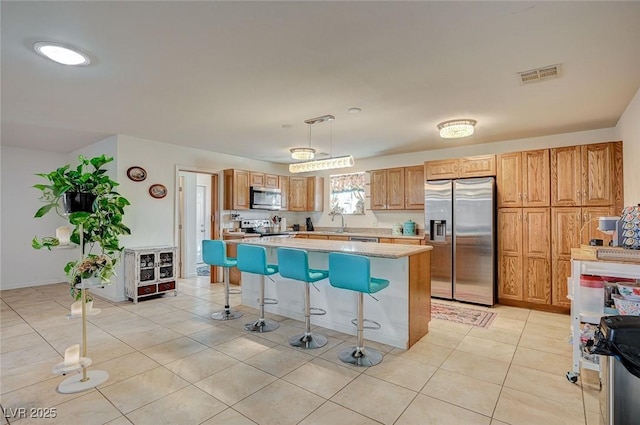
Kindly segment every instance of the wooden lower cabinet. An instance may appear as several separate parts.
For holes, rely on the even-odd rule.
[[[568,292],[567,280],[571,275],[571,248],[576,248],[583,244],[588,245],[591,239],[603,239],[603,244],[607,246],[612,237],[597,231],[599,217],[617,215],[614,205],[607,207],[560,207],[552,208],[552,252],[553,260],[552,267],[553,271],[552,282],[552,304],[557,306],[570,307],[571,303],[566,297]]]
[[[498,232],[499,236],[498,247],[499,268],[498,273],[498,298],[540,304],[549,304],[551,300],[551,257],[550,234],[550,208],[503,208],[498,211]]]

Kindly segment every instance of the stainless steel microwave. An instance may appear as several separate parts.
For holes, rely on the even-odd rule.
[[[271,210],[281,210],[281,190],[279,189],[255,187],[251,186],[250,189],[250,209]]]

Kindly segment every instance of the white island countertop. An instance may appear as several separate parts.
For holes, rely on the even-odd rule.
[[[227,243],[239,243],[250,244],[273,248],[285,247],[302,249],[312,252],[321,252],[325,253],[336,252],[350,253],[370,257],[397,259],[432,250],[434,247],[427,245],[411,245],[380,243],[372,243],[352,241],[344,241],[300,238],[274,237],[263,237],[261,238],[227,240]]]

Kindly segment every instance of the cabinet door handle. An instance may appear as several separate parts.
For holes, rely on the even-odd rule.
[[[527,193],[525,192],[523,196],[524,196],[524,200],[528,200]]]
[[[583,214],[583,222],[586,224],[588,220],[587,218],[587,214],[585,214],[587,213]]]
[[[583,190],[583,199],[586,199],[587,197],[587,191],[585,190]]]
[[[522,200],[523,198],[523,197],[522,193],[519,193],[519,199]]]

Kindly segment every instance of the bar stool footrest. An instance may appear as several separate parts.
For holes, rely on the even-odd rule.
[[[231,295],[235,295],[242,294],[242,290],[240,289],[229,289],[228,293]]]
[[[269,298],[264,298],[263,304],[266,305],[273,305],[278,304],[278,300],[277,299]],[[260,299],[255,300],[259,303],[260,301]]]
[[[321,308],[309,307],[310,315],[326,315],[326,310]]]
[[[368,319],[364,319],[363,322],[363,329],[370,329],[377,330],[381,328],[381,326],[378,322]],[[358,320],[354,318],[351,322],[354,326],[358,327]],[[366,325],[364,324],[369,323],[373,325]]]

